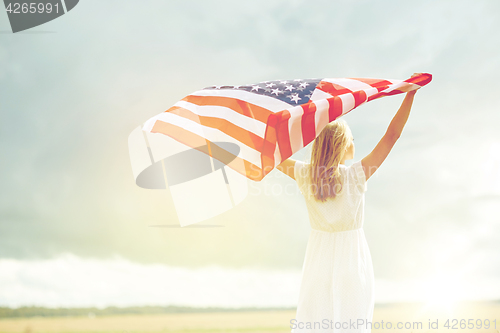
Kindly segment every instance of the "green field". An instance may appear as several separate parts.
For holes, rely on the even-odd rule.
[[[21,332],[26,333],[48,333],[99,332],[103,333],[114,332],[130,333],[147,332],[191,333],[214,332],[238,332],[279,333],[290,332],[290,320],[294,318],[296,312],[292,310],[283,310],[279,311],[253,311],[231,312],[197,313],[143,314],[100,316],[54,317],[6,318],[0,319],[0,333],[7,333]],[[420,304],[405,304],[381,306],[376,306],[373,323],[390,322],[395,326],[399,322],[404,324],[409,323],[422,322],[422,328],[398,329],[394,326],[391,330],[386,327],[371,330],[375,332],[486,332],[498,333],[500,328],[500,303],[472,303],[457,304],[453,310],[442,308],[427,309]],[[456,319],[458,323],[457,329],[443,327],[447,319]],[[475,327],[471,328],[460,329],[460,321],[467,323],[469,319],[473,319]],[[429,319],[434,322],[438,319],[439,329],[428,329]],[[486,318],[490,323],[489,329],[481,328],[475,325],[480,323],[484,325]]]

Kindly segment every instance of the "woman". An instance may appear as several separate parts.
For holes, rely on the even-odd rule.
[[[349,166],[344,165],[345,161],[353,159],[355,150],[352,134],[345,121],[337,120],[327,125],[313,143],[310,164],[288,158],[276,167],[296,181],[303,196],[304,195],[312,229],[310,234],[303,267],[301,288],[296,316],[290,323],[293,332],[370,332],[374,306],[374,276],[371,256],[363,229],[364,193],[367,189],[366,182],[381,165],[400,136],[409,115],[416,90],[407,93],[401,106],[392,120],[385,134],[370,154]]]

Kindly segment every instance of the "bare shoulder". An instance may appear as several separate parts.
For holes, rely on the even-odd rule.
[[[297,160],[292,159],[288,158],[290,159],[287,159],[277,166],[276,167],[276,168],[290,177],[295,180],[295,168]]]

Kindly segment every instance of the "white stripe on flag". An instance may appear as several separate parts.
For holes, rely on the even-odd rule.
[[[288,109],[291,115],[291,116],[288,122],[288,127],[289,133],[290,143],[292,154],[303,148],[303,142],[301,122],[304,111],[301,105],[293,108]]]
[[[374,87],[367,89],[364,90],[367,96],[367,99],[372,96],[378,93],[378,92],[377,88],[372,88]]]
[[[169,112],[165,112],[154,117],[147,121],[143,129],[150,131],[153,125],[149,125],[157,120],[175,125],[206,139],[212,142],[218,142],[216,141],[234,143],[240,147],[240,152],[238,156],[259,167],[262,168],[261,161],[261,154],[257,151],[232,137],[221,131],[213,128],[204,126],[188,119]]]
[[[327,93],[319,89],[315,89],[310,99],[313,101],[325,99],[333,97],[333,95]]]
[[[390,86],[386,89],[381,92],[386,93],[388,93],[392,91],[397,89],[402,91],[405,92],[406,92],[417,89],[421,86],[415,84],[402,81],[400,82]]]
[[[383,80],[386,81],[390,82],[390,85],[397,84],[401,83],[402,82],[404,81],[402,80],[386,79]]]
[[[246,90],[214,89],[200,90],[195,92],[189,95],[198,96],[215,96],[232,98],[242,100],[249,103],[254,104],[261,107],[269,110],[272,112],[277,112],[282,111],[291,107],[292,105],[275,98],[245,91]]]
[[[367,89],[372,88],[369,84],[353,79],[344,78],[340,78],[338,79],[323,79],[323,82],[324,81],[336,84],[346,88],[352,91],[364,90]]]
[[[255,134],[256,135],[262,138],[265,136],[266,124],[260,121],[253,118],[248,117],[237,112],[228,107],[207,105],[201,106],[189,102],[183,101],[178,101],[175,105],[186,109],[200,116],[214,117],[227,120],[237,126]]]
[[[355,105],[355,101],[354,96],[350,93],[346,94],[340,95],[339,96],[342,101],[342,114],[344,114],[348,112],[353,109]]]

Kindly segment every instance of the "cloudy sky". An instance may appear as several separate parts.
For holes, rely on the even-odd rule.
[[[302,263],[310,227],[305,203],[299,193],[275,195],[264,190],[268,186],[294,184],[276,170],[259,183],[247,181],[252,194],[234,209],[204,222],[217,228],[160,228],[151,226],[179,224],[169,191],[140,189],[134,183],[127,146],[130,132],[149,118],[165,110],[191,92],[210,85],[236,85],[267,80],[324,77],[367,77],[405,79],[415,72],[433,73],[433,81],[417,93],[408,125],[383,166],[367,183],[364,229],[373,259],[378,302],[426,298],[426,300],[500,298],[500,185],[499,82],[500,22],[497,18],[500,6],[496,1],[426,0],[416,2],[352,0],[346,1],[152,1],[144,2],[83,0],[69,13],[49,23],[12,35],[5,10],[0,12],[0,305],[16,306],[26,304],[78,306],[82,305],[171,304],[237,306],[295,306],[298,293]],[[400,95],[373,101],[346,115],[356,141],[356,161],[370,152],[383,134],[404,96]],[[293,155],[298,159],[307,159],[311,146]]]

